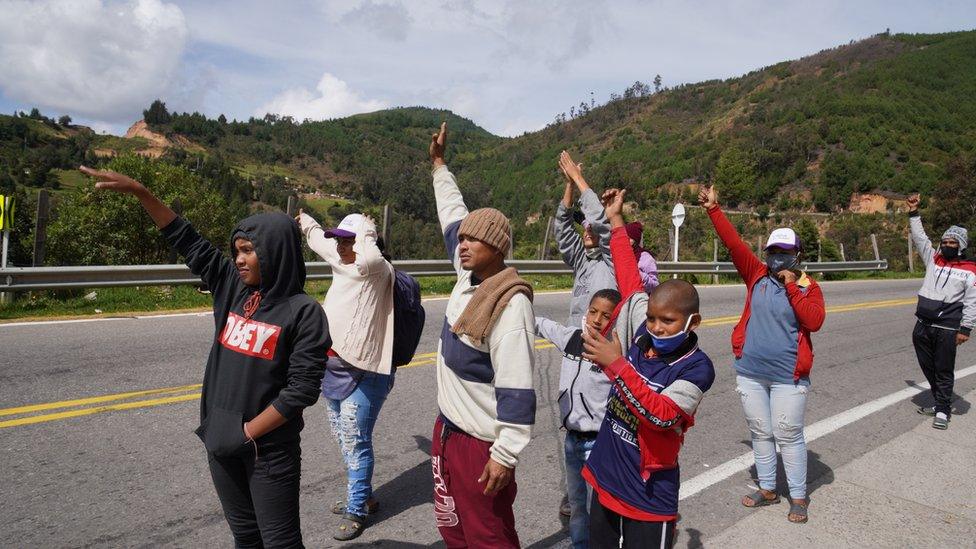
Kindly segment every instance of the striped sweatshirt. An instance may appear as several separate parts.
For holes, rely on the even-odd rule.
[[[455,427],[476,438],[492,443],[489,454],[497,462],[513,469],[517,464],[519,455],[529,442],[535,418],[536,402],[533,380],[535,321],[532,303],[526,295],[520,293],[511,298],[484,342],[477,346],[468,336],[453,334],[450,329],[462,313],[476,290],[478,282],[470,272],[461,268],[457,253],[459,224],[468,213],[455,179],[445,165],[433,170],[433,183],[438,216],[445,240],[447,253],[457,273],[457,280],[448,302],[436,360],[438,403],[441,414]]]

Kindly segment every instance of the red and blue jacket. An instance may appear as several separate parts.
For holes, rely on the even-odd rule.
[[[673,521],[677,514],[680,472],[677,459],[686,432],[694,423],[694,415],[704,393],[711,387],[715,377],[712,361],[698,347],[698,338],[694,333],[673,353],[659,356],[654,352],[646,325],[641,325],[627,354],[604,368],[613,383],[607,403],[606,413],[594,446],[582,472],[583,477],[593,487],[602,505],[625,517],[645,521]]]
[[[754,254],[743,240],[717,205],[707,211],[718,236],[729,251],[733,263],[746,286],[747,292],[744,308],[739,321],[733,329],[731,339],[733,354],[737,359],[742,357],[750,318],[753,290],[759,280],[768,274],[768,267]],[[818,284],[804,273],[797,281],[786,284],[785,288],[788,300],[798,324],[797,358],[793,376],[794,381],[808,377],[812,368],[814,356],[811,335],[822,327],[825,317],[825,305],[822,292]]]

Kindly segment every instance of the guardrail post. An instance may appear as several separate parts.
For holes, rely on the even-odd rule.
[[[289,195],[287,201],[286,212],[289,217],[295,217],[297,214],[297,197],[293,195]]]
[[[843,243],[839,243],[840,253],[842,261],[846,261],[845,248]]]
[[[909,272],[914,272],[914,255],[913,244],[912,239],[909,233],[908,240],[908,260]]]
[[[713,237],[713,262],[718,262],[718,239]],[[714,273],[713,278],[713,284],[719,284],[719,275]]]
[[[514,244],[515,246],[514,237],[514,231],[510,228],[509,234],[510,240],[510,244],[507,255],[507,260],[511,260],[514,259]]]
[[[32,266],[39,266],[43,264],[45,255],[46,233],[46,229],[49,219],[50,207],[48,191],[42,188],[38,193],[38,200],[36,213],[34,243],[32,262]]]
[[[171,208],[178,216],[183,214],[183,210],[182,203],[178,197],[171,203]],[[175,248],[170,247],[168,259],[168,263],[172,264],[176,264],[178,261],[178,254]]]
[[[387,253],[391,254],[390,234],[391,212],[390,204],[384,204],[383,211],[382,231],[381,233]]]
[[[880,261],[880,256],[879,249],[875,233],[870,234],[874,255],[875,261]]]
[[[549,216],[545,227],[543,240],[539,258],[541,260],[546,260],[548,249],[549,237],[552,230],[553,217]]]

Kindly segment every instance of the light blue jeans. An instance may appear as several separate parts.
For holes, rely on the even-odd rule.
[[[347,469],[347,513],[359,516],[366,516],[366,502],[372,494],[372,477],[374,465],[374,455],[372,441],[372,432],[382,406],[391,388],[391,376],[371,373],[366,373],[351,394],[343,400],[326,399],[332,432],[338,443]]]
[[[571,515],[569,523],[570,535],[573,549],[587,549],[589,545],[589,508],[592,489],[582,477],[581,471],[595,443],[595,439],[587,439],[581,438],[571,432],[567,432],[564,445],[564,454],[566,467],[568,500],[571,508]]]
[[[781,453],[791,499],[806,499],[807,453],[804,436],[804,417],[808,386],[791,383],[782,383],[737,375],[737,391],[741,398],[743,409],[751,436],[760,489],[776,491],[777,444]]]

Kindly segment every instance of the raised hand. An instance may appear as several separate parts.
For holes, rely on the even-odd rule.
[[[920,202],[920,193],[914,193],[907,198],[907,203],[910,212],[915,212],[918,210]]]
[[[298,211],[297,215],[295,217],[295,221],[299,223],[300,226],[300,224],[301,218],[304,213],[303,208],[299,208]]]
[[[581,181],[583,185],[587,185],[582,174],[582,163],[575,163],[567,151],[563,150],[559,155],[558,164],[560,169],[567,180],[574,183],[580,187]]]
[[[601,198],[601,202],[604,206],[607,218],[622,217],[623,207],[626,191],[620,189],[613,188],[605,190]]]
[[[97,181],[95,185],[95,189],[105,189],[134,195],[145,190],[145,187],[139,182],[127,176],[113,171],[105,170],[96,170],[82,165],[79,170],[85,174],[95,178]]]
[[[718,205],[718,194],[713,184],[706,186],[702,186],[699,191],[698,197],[698,201],[701,206],[706,209],[711,209]]]
[[[439,132],[432,135],[431,142],[429,146],[429,155],[431,160],[435,167],[445,165],[444,156],[446,148],[447,134],[447,127],[446,122],[442,122]]]

